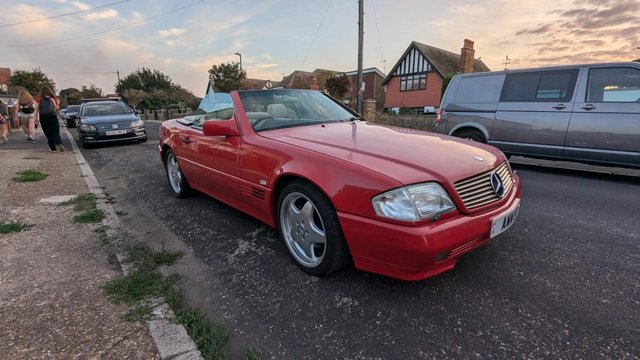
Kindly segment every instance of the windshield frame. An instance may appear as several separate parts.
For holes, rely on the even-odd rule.
[[[362,119],[362,117],[339,101],[325,93],[317,90],[299,89],[268,89],[263,90],[246,90],[238,91],[239,98],[250,126],[257,133],[265,131],[304,126],[341,122],[348,122]],[[264,125],[267,121],[270,124]]]

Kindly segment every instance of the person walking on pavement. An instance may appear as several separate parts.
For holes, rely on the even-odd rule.
[[[0,100],[0,144],[8,142],[7,133],[8,135],[9,127],[9,122],[8,109],[4,101]]]
[[[42,129],[48,141],[49,149],[52,152],[56,151],[56,146],[61,152],[65,150],[61,140],[58,118],[57,115],[59,108],[58,101],[53,92],[49,87],[45,86],[41,88],[39,99],[40,100],[37,111],[37,117],[39,118]]]
[[[32,96],[27,90],[24,89],[19,92],[17,106],[14,105],[16,116],[19,120],[28,142],[35,143],[35,131],[36,115],[37,105]]]

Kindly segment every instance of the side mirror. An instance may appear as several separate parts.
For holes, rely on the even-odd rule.
[[[137,114],[141,114],[142,112],[142,111],[137,109],[133,111],[135,112],[133,113]]]
[[[239,135],[237,124],[235,119],[229,119],[231,120],[209,121],[205,121],[203,125],[203,134],[206,136],[226,136],[226,137]]]

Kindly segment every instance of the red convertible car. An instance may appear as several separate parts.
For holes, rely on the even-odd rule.
[[[256,218],[278,230],[292,258],[301,269],[313,275],[326,275],[352,262],[357,269],[406,280],[418,280],[433,276],[453,268],[460,256],[482,245],[511,226],[518,214],[521,190],[519,179],[512,171],[504,155],[494,147],[448,136],[369,123],[337,101],[318,91],[281,89],[208,94],[203,101],[203,114],[162,122],[159,149],[172,191],[178,197],[185,197],[192,188],[209,195]]]

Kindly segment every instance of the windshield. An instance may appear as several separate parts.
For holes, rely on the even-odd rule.
[[[287,89],[281,90],[264,90],[239,92],[244,108],[254,130],[259,131],[289,127],[293,127],[332,122],[348,121],[358,116],[342,107],[327,96],[318,91]]]
[[[130,114],[131,110],[122,103],[96,103],[94,104],[85,104],[83,107],[83,116],[102,116],[115,115]]]
[[[68,112],[77,112],[80,106],[78,105],[70,105],[72,106],[67,106],[69,107],[65,110]]]

